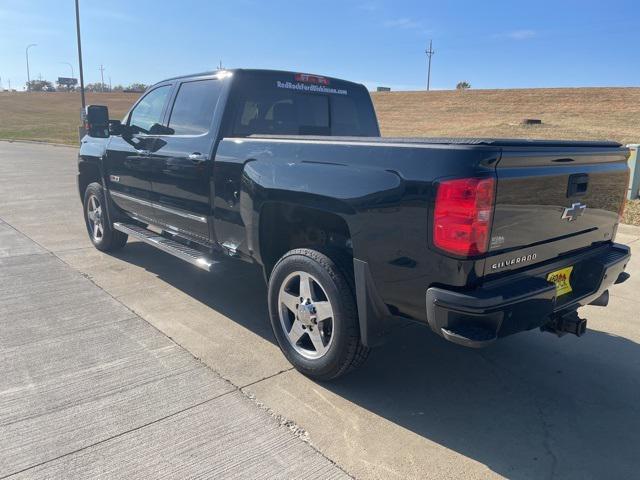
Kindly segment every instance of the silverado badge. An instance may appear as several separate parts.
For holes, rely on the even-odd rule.
[[[563,213],[561,218],[569,221],[570,222],[576,220],[579,216],[583,215],[587,205],[579,203],[573,203],[571,207],[568,207],[564,209]]]

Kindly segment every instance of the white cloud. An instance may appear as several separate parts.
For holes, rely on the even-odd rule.
[[[379,5],[376,3],[371,2],[367,3],[363,3],[359,5],[358,6],[359,9],[365,11],[370,12],[374,12],[378,10],[379,10]]]
[[[508,38],[514,40],[520,41],[530,39],[537,36],[537,32],[535,30],[527,29],[520,30],[516,30],[509,32],[501,34],[494,36],[497,38]]]
[[[391,20],[384,22],[384,26],[390,28],[396,28],[409,30],[410,29],[417,29],[422,28],[422,25],[418,22],[410,18],[405,17]]]

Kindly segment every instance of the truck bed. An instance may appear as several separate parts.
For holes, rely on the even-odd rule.
[[[590,141],[530,139],[485,138],[463,137],[387,137],[325,136],[283,135],[262,135],[252,135],[248,138],[296,141],[318,141],[332,143],[364,143],[426,145],[482,145],[496,147],[553,147],[564,148],[568,147],[589,148],[620,148],[622,144],[611,141]]]

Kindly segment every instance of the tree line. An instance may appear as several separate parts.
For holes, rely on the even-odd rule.
[[[85,91],[90,92],[141,92],[145,91],[148,85],[141,83],[135,82],[125,86],[119,84],[110,88],[108,84],[98,82],[94,83],[85,84]],[[69,86],[56,83],[46,80],[32,80],[26,84],[28,91],[46,92],[65,91],[74,91],[79,90],[79,86]]]

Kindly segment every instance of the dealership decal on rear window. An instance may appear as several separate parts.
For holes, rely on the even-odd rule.
[[[345,95],[349,95],[348,94],[347,90],[342,89],[338,89],[315,84],[295,83],[288,81],[283,82],[278,80],[275,85],[280,88],[310,92]]]

